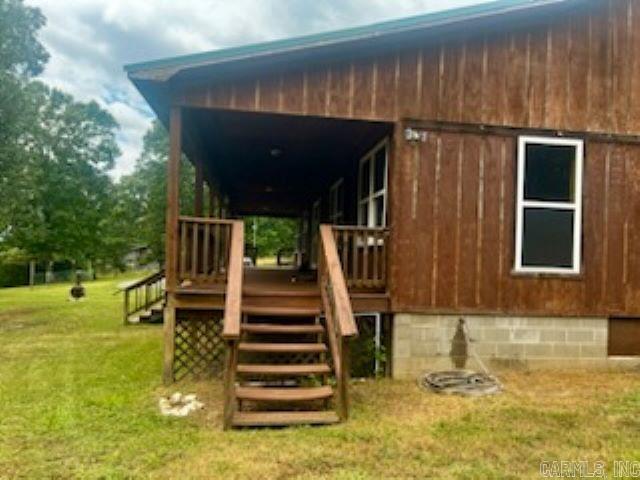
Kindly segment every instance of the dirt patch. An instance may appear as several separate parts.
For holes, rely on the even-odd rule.
[[[36,327],[45,324],[46,320],[33,318],[32,315],[38,311],[38,309],[30,308],[25,308],[23,309],[16,309],[0,312],[0,331],[17,331]]]

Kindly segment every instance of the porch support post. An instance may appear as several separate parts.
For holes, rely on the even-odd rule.
[[[180,166],[182,151],[182,112],[180,107],[172,106],[170,114],[170,147],[167,171],[167,198],[165,271],[167,299],[167,306],[165,310],[164,327],[164,345],[163,378],[166,385],[174,381],[173,372],[175,337],[176,312],[174,304],[174,294],[177,282],[178,235],[179,201],[179,188]]]
[[[179,203],[179,188],[180,162],[182,150],[182,113],[180,107],[172,106],[170,116],[170,148],[167,172],[167,200],[166,223],[166,248],[165,261],[166,289],[168,293],[173,293],[177,283],[178,231]]]
[[[194,213],[196,217],[202,217],[203,215],[204,184],[203,166],[203,162],[201,158],[197,158],[195,165],[195,194],[194,209]]]

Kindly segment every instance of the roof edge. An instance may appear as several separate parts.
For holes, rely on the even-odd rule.
[[[131,78],[165,81],[182,70],[280,54],[289,53],[301,50],[319,48],[354,42],[396,34],[406,33],[417,30],[437,27],[481,18],[490,17],[567,2],[567,0],[497,0],[459,8],[439,11],[431,13],[327,32],[235,47],[124,65],[124,69]]]

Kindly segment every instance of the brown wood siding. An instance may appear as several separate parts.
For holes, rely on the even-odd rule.
[[[516,144],[514,137],[430,132],[427,143],[410,145],[403,141],[397,142],[403,155],[396,157],[398,177],[390,179],[395,186],[396,208],[393,234],[395,269],[392,295],[395,311],[484,312],[579,315],[604,315],[640,312],[640,153],[640,147],[588,142],[586,146],[584,177],[583,248],[583,273],[577,277],[539,277],[513,274],[515,222]],[[403,172],[416,171],[417,185]]]
[[[467,38],[440,44],[432,40],[403,51],[366,58],[357,58],[300,69],[267,73],[251,79],[226,80],[224,84],[187,85],[177,91],[177,103],[188,106],[238,109],[243,110],[391,121],[408,118],[584,131],[604,131],[640,134],[640,55],[640,4],[632,0],[609,0],[553,21],[547,26],[538,26],[506,32],[471,35]]]

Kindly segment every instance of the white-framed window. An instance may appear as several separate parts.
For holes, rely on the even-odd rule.
[[[574,139],[523,136],[518,138],[516,220],[515,273],[579,274],[581,266],[582,190],[583,176],[584,144],[582,140]]]
[[[360,160],[358,182],[358,224],[362,226],[373,227],[386,227],[387,201],[388,148],[388,140],[385,139]]]
[[[329,194],[329,215],[330,223],[337,225],[344,223],[344,178],[341,178],[331,186]]]

